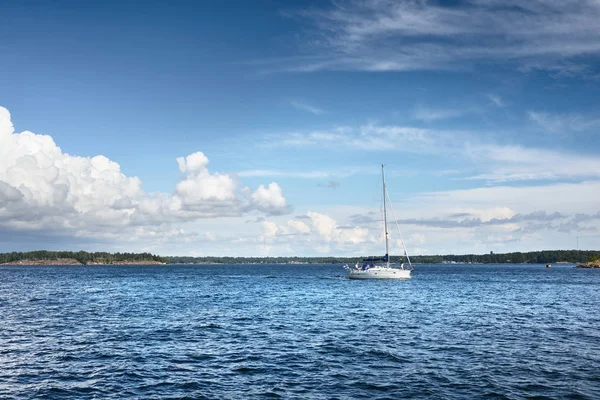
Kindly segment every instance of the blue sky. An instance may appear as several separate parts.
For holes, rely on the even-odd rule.
[[[412,254],[500,252],[574,248],[597,248],[600,186],[600,62],[600,5],[592,0],[515,2],[509,1],[366,1],[352,2],[141,2],[4,2],[0,30],[0,104],[4,109],[0,130],[0,251],[47,249],[146,251],[171,255],[358,255],[380,253],[379,165],[385,163],[390,195]]]

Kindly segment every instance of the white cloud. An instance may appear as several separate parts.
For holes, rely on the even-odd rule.
[[[600,207],[596,197],[600,191],[600,180],[578,183],[558,183],[535,186],[502,186],[424,193],[410,199],[410,210],[405,210],[405,215],[426,215],[435,216],[456,214],[457,211],[474,214],[478,217],[486,215],[492,218],[511,218],[518,214],[528,214],[546,210],[551,216],[555,211],[565,215],[574,215],[578,213],[596,213]]]
[[[217,239],[216,235],[214,233],[210,232],[205,232],[203,235],[204,240],[209,241],[216,241]]]
[[[564,114],[553,114],[545,112],[529,111],[528,114],[529,118],[538,125],[545,131],[551,133],[560,134],[563,136],[568,136],[569,134],[583,132],[596,128],[600,128],[600,118],[581,115],[576,113]]]
[[[233,206],[237,199],[235,192],[237,185],[229,175],[211,174],[205,170],[204,173],[187,175],[184,180],[180,181],[176,186],[175,192],[181,201],[183,207],[192,210],[197,209],[210,202],[216,202]]]
[[[272,222],[268,221],[264,221],[262,224],[262,235],[257,239],[261,242],[270,242],[276,237],[279,230],[276,224]]]
[[[339,232],[338,241],[341,243],[360,244],[365,242],[368,238],[369,233],[368,229],[360,228],[356,227],[354,228],[344,229]]]
[[[311,221],[312,226],[315,230],[325,241],[329,242],[333,241],[336,237],[338,228],[335,220],[327,215],[315,212],[308,212],[307,214]]]
[[[286,201],[281,189],[277,183],[273,182],[266,187],[264,185],[260,185],[256,191],[251,195],[251,207],[268,214],[276,215],[286,213],[289,211]]]
[[[308,10],[298,13],[315,21],[317,40],[311,41],[308,50],[312,57],[304,57],[289,61],[281,68],[294,71],[337,70],[355,69],[368,71],[461,69],[501,61],[506,64],[526,66],[533,65],[539,69],[548,69],[557,77],[556,67],[563,65],[570,70],[576,56],[600,55],[600,5],[596,0],[546,1],[538,0],[528,1],[472,0],[462,3],[460,7],[429,1],[409,1],[368,0],[336,3],[332,7]]]
[[[176,159],[180,170],[184,175],[172,194],[155,193],[150,195],[142,190],[142,183],[139,178],[127,176],[121,172],[119,164],[101,155],[93,157],[78,157],[63,153],[50,136],[27,132],[15,133],[8,111],[0,106],[0,229],[11,231],[33,231],[58,232],[62,235],[95,238],[114,238],[114,232],[125,238],[170,238],[194,235],[181,230],[175,225],[203,218],[240,215],[254,210],[267,214],[280,214],[289,210],[280,188],[274,181],[266,189],[262,184],[248,200],[240,196],[237,190],[238,184],[230,175],[209,172],[207,168],[209,160],[201,151]],[[146,228],[144,235],[138,233],[141,226]]]
[[[37,232],[47,236],[68,235],[72,238],[124,246],[121,251],[144,250],[166,254],[220,254],[253,255],[259,250],[271,255],[315,254],[321,251],[334,255],[378,254],[382,252],[382,241],[372,217],[377,210],[343,206],[316,208],[294,219],[280,215],[290,209],[281,187],[276,183],[241,189],[235,176],[209,171],[209,159],[200,152],[176,159],[182,176],[172,193],[145,193],[140,179],[122,174],[119,164],[103,156],[77,157],[63,153],[50,136],[38,135],[28,132],[14,133],[8,112],[0,107],[0,231],[10,237],[18,233]],[[353,148],[376,149],[374,143],[382,138],[392,141],[392,149],[405,149],[411,138],[418,138],[410,151],[453,151],[473,161],[478,175],[471,178],[503,186],[454,191],[426,193],[404,199],[398,216],[407,239],[409,253],[448,253],[525,250],[569,247],[564,243],[577,232],[587,232],[590,242],[598,238],[597,227],[600,216],[597,199],[600,188],[600,158],[518,146],[480,145],[463,145],[454,133],[431,130],[417,130],[405,137],[403,127],[368,124],[354,129],[346,128],[302,136],[317,145],[334,145],[336,137]],[[588,180],[577,183],[509,187],[506,182],[517,180],[550,179]],[[257,217],[269,216],[269,221],[256,223],[242,216],[250,211]],[[198,251],[197,242],[211,242],[209,246]],[[371,218],[354,218],[358,213]],[[446,133],[446,140],[436,140]]]
[[[258,169],[256,170],[251,170],[241,171],[237,173],[238,176],[243,177],[287,177],[308,179],[319,178],[324,178],[332,176],[336,176],[336,172],[322,171],[311,171],[289,172],[278,170]]]
[[[448,210],[451,214],[456,216],[465,215],[469,216],[470,218],[474,217],[478,219],[483,222],[487,222],[496,219],[508,219],[513,217],[517,213],[514,211],[507,207],[478,208],[469,208],[460,207],[453,209]]]
[[[290,104],[295,108],[299,110],[306,111],[315,115],[320,115],[324,113],[324,111],[320,108],[303,103],[295,101],[291,101]]]
[[[421,106],[416,108],[414,114],[414,118],[421,121],[430,122],[439,120],[448,119],[459,117],[463,115],[468,110],[450,109],[434,109]]]
[[[356,127],[339,127],[326,131],[298,132],[279,135],[270,135],[265,138],[269,146],[299,147],[314,146],[325,146],[337,149],[356,149],[372,151],[391,150],[426,153],[442,150],[446,151],[450,147],[456,147],[456,136],[467,136],[466,132],[436,130],[394,125],[382,125],[374,123],[369,123]]]
[[[515,145],[501,145],[482,142],[481,138],[486,136],[475,132],[428,129],[391,125],[381,125],[370,123],[355,128],[347,127],[324,131],[293,134],[291,141],[289,135],[270,136],[266,138],[271,146],[296,147],[315,146],[331,148],[336,150],[393,151],[413,153],[426,155],[431,154],[472,162],[479,173],[466,179],[487,181],[491,183],[531,180],[584,179],[600,177],[600,159],[596,156],[572,153],[567,150],[559,151],[541,148],[532,148]],[[329,172],[332,176],[349,176],[357,173],[368,174],[365,170],[346,168],[343,173]],[[317,177],[321,174],[310,172],[296,174],[272,171],[277,176]],[[261,170],[261,174],[255,176],[268,175],[269,170]],[[592,121],[587,121],[585,126],[592,126]]]
[[[340,186],[340,182],[333,181],[329,181],[325,184],[321,183],[316,186],[321,187],[322,187],[330,189],[336,189]]]
[[[319,170],[291,171],[287,171],[279,169],[259,169],[239,171],[236,176],[243,177],[282,177],[287,178],[310,179],[337,178],[342,178],[358,174],[369,175],[373,174],[373,169],[352,165],[345,166],[328,170]],[[327,187],[340,186],[335,184],[337,183],[328,182]]]
[[[422,254],[453,254],[500,252],[574,248],[576,236],[585,237],[586,248],[592,248],[600,238],[598,223],[600,219],[600,206],[596,197],[600,190],[600,180],[577,183],[565,183],[537,186],[491,187],[423,193],[403,199],[397,216],[406,240],[409,255]],[[360,249],[369,249],[376,254],[380,239],[374,242],[370,240],[361,244]],[[373,210],[365,209],[359,212],[353,211],[354,215],[350,220],[359,221],[361,216],[370,216]],[[397,247],[390,253],[399,255],[401,247],[397,237],[392,236]],[[396,229],[391,229],[389,233],[394,234]],[[324,213],[333,211],[319,210]],[[331,246],[337,243],[329,242]]]
[[[209,162],[208,158],[201,152],[197,152],[184,157],[180,157],[176,159],[179,166],[180,171],[183,173],[199,173],[206,172],[206,168]]]
[[[289,220],[287,223],[288,227],[293,231],[297,232],[298,233],[310,233],[310,229],[304,222],[296,220]]]
[[[600,158],[596,157],[544,149],[527,148],[519,146],[477,145],[467,145],[465,151],[476,162],[484,162],[492,171],[469,178],[485,180],[492,182],[502,182],[526,180],[586,179],[595,178],[600,178]]]
[[[325,242],[334,242],[344,244],[359,244],[365,242],[368,237],[369,231],[366,229],[354,227],[355,228],[340,228],[335,220],[329,216],[318,212],[308,212],[307,214],[311,221],[312,226],[314,229]]]
[[[504,251],[529,251],[534,250],[575,248],[575,235],[586,233],[589,245],[600,238],[597,222],[600,218],[600,210],[597,200],[597,193],[600,193],[600,180],[591,182],[554,184],[541,186],[510,187],[506,186],[426,193],[413,197],[405,202],[401,223],[408,235],[419,234],[426,236],[427,242],[426,253],[456,254],[473,252]]]
[[[500,96],[492,94],[488,94],[487,97],[492,103],[498,107],[504,107],[505,105],[505,103]]]
[[[406,239],[407,245],[422,245],[426,243],[426,239],[425,235],[416,233],[411,235]],[[401,241],[397,241],[397,246],[400,248],[402,245]]]

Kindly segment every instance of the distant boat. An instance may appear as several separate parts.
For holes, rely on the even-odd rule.
[[[550,264],[546,264],[546,268],[550,268],[553,266]]]
[[[387,213],[386,202],[389,198],[385,182],[384,167],[382,164],[383,200],[384,231],[385,237],[385,256],[380,258],[371,258],[363,259],[362,263],[356,263],[355,267],[344,266],[345,269],[349,271],[349,279],[411,279],[412,264],[407,253],[403,238],[397,223],[396,223],[406,258],[409,265],[405,269],[404,262],[399,265],[390,263],[389,258],[389,237],[387,225]],[[378,266],[375,262],[382,262]]]

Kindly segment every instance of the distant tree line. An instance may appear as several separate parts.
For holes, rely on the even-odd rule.
[[[496,264],[505,263],[539,263],[544,264],[548,263],[565,262],[576,263],[585,262],[589,260],[600,256],[600,251],[559,250],[546,250],[544,251],[524,252],[502,253],[477,254],[455,255],[421,256],[411,257],[411,261],[419,263],[441,263],[445,262],[470,263],[492,263]]]
[[[136,262],[151,261],[175,264],[315,264],[337,264],[354,263],[368,257],[218,257],[214,256],[198,257],[177,256],[163,257],[149,253],[120,253],[96,252],[92,253],[83,251],[74,252],[66,251],[41,251],[0,253],[0,264],[28,260],[43,260],[74,259],[83,264],[95,263],[108,264],[123,262]],[[547,251],[502,253],[451,255],[412,256],[411,263],[447,263],[451,262],[462,263],[539,263],[543,264],[561,262],[580,263],[600,258],[600,251],[556,250],[545,250]],[[406,262],[406,259],[398,256],[390,256],[390,262]]]
[[[257,264],[290,264],[294,263],[301,264],[337,264],[357,261],[356,258],[334,257],[248,257],[235,257],[227,256],[223,257],[215,256],[196,257],[182,256],[170,256],[165,258],[167,258],[171,264]]]
[[[450,262],[463,263],[490,263],[494,264],[509,263],[539,263],[543,264],[560,262],[581,263],[600,257],[600,251],[556,250],[545,250],[547,251],[501,253],[454,255],[411,256],[411,263],[446,263]],[[256,264],[288,264],[292,263],[311,264],[335,264],[354,263],[368,257],[218,257],[214,256],[198,257],[173,256],[165,258],[172,264]],[[398,256],[390,256],[390,262],[406,262],[406,259]]]
[[[0,263],[5,263],[16,262],[26,260],[46,260],[69,259],[74,259],[83,264],[94,263],[110,264],[122,262],[137,262],[152,261],[168,263],[168,259],[149,253],[123,253],[93,252],[93,253],[82,251],[75,252],[65,251],[52,251],[38,250],[40,251],[22,252],[0,253]]]

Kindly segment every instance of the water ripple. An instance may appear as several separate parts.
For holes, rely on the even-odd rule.
[[[419,266],[411,281],[349,281],[340,266],[254,266],[0,267],[0,399],[114,399],[131,398],[181,399],[314,398],[318,399],[477,398],[505,399],[540,398],[600,399],[600,360],[599,271],[574,269],[562,266],[548,270],[542,266]]]

